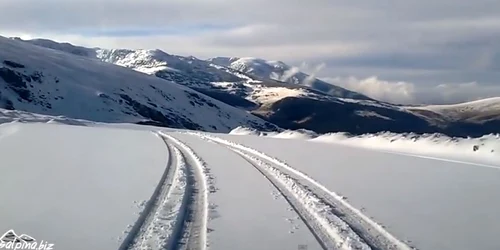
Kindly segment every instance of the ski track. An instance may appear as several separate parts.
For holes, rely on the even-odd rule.
[[[207,249],[208,214],[209,210],[208,195],[209,191],[214,188],[211,184],[209,190],[209,182],[208,177],[209,173],[208,169],[202,159],[196,155],[192,149],[182,142],[174,137],[162,132],[157,133],[167,141],[175,145],[180,151],[185,158],[187,167],[190,173],[187,178],[191,180],[191,184],[189,181],[187,186],[193,188],[187,197],[189,201],[187,207],[188,215],[182,221],[185,223],[181,223],[182,239],[178,241],[177,249],[199,250],[203,250]]]
[[[409,246],[395,237],[384,229],[384,227],[374,221],[346,201],[344,197],[337,194],[329,190],[318,182],[305,174],[293,168],[284,162],[252,148],[217,137],[210,135],[197,132],[181,132],[183,133],[196,136],[211,142],[220,144],[235,152],[248,161],[256,168],[260,168],[275,176],[281,184],[288,184],[288,191],[298,198],[302,206],[306,211],[311,201],[320,202],[324,205],[324,210],[329,210],[330,214],[316,213],[314,217],[317,221],[322,221],[321,216],[323,216],[323,221],[335,217],[337,223],[318,224],[326,225],[327,234],[331,235],[331,238],[335,240],[340,249],[378,249],[404,250],[417,249]],[[318,236],[314,229],[310,227],[312,233]],[[357,244],[352,244],[352,241],[359,239]],[[348,240],[350,244],[343,244]],[[304,222],[309,226],[310,222]],[[282,193],[286,199],[286,194]],[[343,221],[338,224],[338,220]],[[333,231],[337,235],[332,235]],[[324,246],[326,244],[319,242]]]

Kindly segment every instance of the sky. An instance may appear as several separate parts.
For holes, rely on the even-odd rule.
[[[318,74],[322,79],[385,101],[416,104],[423,103],[441,104],[468,101],[500,95],[500,0],[384,0],[370,1],[348,0],[274,0],[270,1],[258,0],[44,0],[43,4],[38,0],[1,0],[0,35],[27,38],[45,38],[90,47],[161,49],[171,54],[192,55],[202,59],[216,56],[257,57],[272,60],[281,60],[293,66],[304,65],[325,65]]]

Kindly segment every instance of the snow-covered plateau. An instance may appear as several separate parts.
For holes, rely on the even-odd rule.
[[[129,124],[109,124],[0,109],[0,168],[2,179],[0,183],[0,235],[10,230],[20,237],[5,235],[0,240],[23,239],[20,234],[54,244],[54,249],[326,249],[415,249],[492,250],[500,248],[497,237],[500,233],[500,171],[499,139],[493,135],[475,139],[458,139],[435,135],[420,136],[388,133],[362,136],[339,134],[317,135],[308,131],[287,131],[271,133],[238,127],[229,134],[221,134]]]

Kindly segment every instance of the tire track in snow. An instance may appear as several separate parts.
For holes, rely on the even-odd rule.
[[[177,243],[177,247],[174,249],[190,249],[204,250],[207,248],[208,214],[209,210],[208,195],[209,191],[214,187],[209,186],[208,174],[208,170],[201,158],[197,156],[193,150],[181,141],[173,137],[162,132],[159,132],[159,135],[179,149],[185,160],[188,171],[188,186],[191,190],[189,194],[187,206],[187,212],[182,221],[183,222],[181,227],[182,235],[181,239]]]
[[[146,204],[138,219],[120,246],[119,250],[158,249],[170,249],[176,245],[182,226],[181,222],[186,210],[187,198],[190,191],[186,176],[187,172],[186,163],[179,149],[175,147],[171,147],[163,137],[169,157],[165,171],[160,180],[152,196]]]
[[[351,205],[341,196],[329,190],[324,186],[315,180],[303,173],[293,168],[284,162],[252,148],[217,137],[201,133],[187,132],[187,134],[194,135],[206,140],[226,146],[229,149],[234,151],[245,158],[251,157],[258,160],[261,165],[268,165],[284,176],[277,177],[286,182],[287,178],[295,181],[295,186],[300,186],[311,192],[312,196],[308,198],[316,198],[320,200],[327,206],[329,211],[335,216],[347,224],[349,229],[362,239],[363,242],[369,245],[369,249],[378,249],[407,250],[414,249],[398,239],[388,232],[380,225]],[[357,248],[344,248],[347,249],[359,249]],[[292,189],[291,192],[298,192]]]
[[[229,148],[239,155],[259,171],[262,175],[266,177],[292,207],[306,225],[322,247],[326,250],[335,249],[361,249],[365,250],[370,249],[357,235],[349,231],[347,224],[334,216],[329,216],[326,206],[317,197],[291,178],[275,168],[259,159],[245,153],[240,150]]]

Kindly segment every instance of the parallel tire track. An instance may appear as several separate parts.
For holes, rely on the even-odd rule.
[[[160,180],[151,197],[147,202],[141,214],[123,241],[119,248],[120,250],[143,249],[160,249],[166,246],[172,246],[178,233],[177,219],[182,216],[185,209],[186,198],[189,191],[186,185],[182,181],[185,177],[186,165],[184,160],[178,149],[171,146],[164,140],[168,153],[168,160],[166,168]],[[170,237],[162,234],[170,234]]]
[[[173,250],[205,250],[207,245],[208,193],[206,177],[204,173],[204,164],[188,146],[171,136],[163,133],[156,133],[165,143],[169,156],[166,168],[157,186],[138,219],[121,244],[118,250],[158,250],[162,249]]]
[[[187,213],[182,220],[182,237],[178,240],[176,249],[197,250],[205,250],[207,247],[208,201],[208,193],[209,193],[207,177],[205,173],[206,167],[203,161],[195,153],[192,149],[182,142],[174,137],[161,132],[160,131],[160,136],[180,150],[181,153],[185,160],[189,174],[188,175],[188,186],[190,190],[187,205]]]
[[[323,249],[327,250],[340,248],[331,240],[329,234],[324,229],[324,225],[329,223],[326,221],[318,221],[318,219],[314,217],[315,212],[314,209],[310,209],[302,204],[296,190],[299,188],[296,183],[291,182],[285,183],[279,179],[283,179],[283,176],[279,176],[279,173],[271,173],[269,168],[272,166],[265,166],[262,162],[255,158],[236,149],[229,149],[236,153],[250,164],[269,180],[272,185],[276,188],[297,214],[309,229]],[[296,185],[297,186],[294,188],[290,186]],[[295,191],[291,191],[295,189]]]
[[[194,135],[206,140],[222,145],[233,151],[258,168],[265,168],[267,172],[274,170],[285,177],[279,179],[289,178],[295,182],[295,186],[300,186],[311,192],[313,196],[318,199],[324,204],[328,206],[328,210],[336,217],[344,222],[349,227],[342,230],[352,230],[361,240],[361,242],[366,243],[369,249],[383,250],[409,250],[414,248],[412,248],[396,238],[382,227],[360,211],[345,201],[343,197],[329,190],[318,182],[305,174],[293,168],[282,161],[251,148],[217,137],[200,133],[188,132],[187,134]],[[353,248],[341,243],[351,239],[343,238],[341,233],[341,238],[331,239],[337,242],[337,249],[360,249],[358,248]],[[316,232],[310,227],[312,233],[318,236]],[[328,244],[323,241],[322,245]],[[291,190],[293,193],[297,190]],[[271,167],[265,167],[266,165]]]

